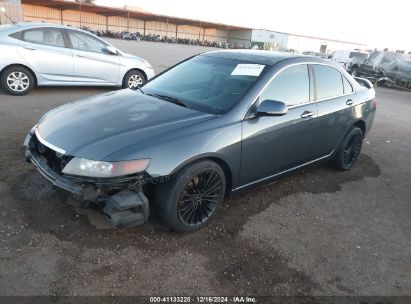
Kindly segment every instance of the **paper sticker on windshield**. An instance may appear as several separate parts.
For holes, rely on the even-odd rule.
[[[265,65],[255,64],[238,64],[234,70],[232,71],[231,75],[251,76],[259,76],[263,69],[264,69]]]

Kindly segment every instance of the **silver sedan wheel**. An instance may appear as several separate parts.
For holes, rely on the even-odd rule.
[[[17,92],[21,92],[25,91],[29,88],[30,84],[30,80],[26,74],[22,72],[13,72],[8,75],[7,80],[7,84],[9,88],[13,91]]]
[[[135,75],[131,75],[128,81],[128,87],[132,89],[135,88],[139,87],[143,84],[143,80],[141,76],[134,74]]]

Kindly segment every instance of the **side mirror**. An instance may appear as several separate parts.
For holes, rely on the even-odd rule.
[[[287,114],[288,110],[287,106],[284,102],[272,100],[263,100],[257,107],[257,116],[281,116]]]
[[[110,54],[113,55],[117,55],[118,53],[118,51],[113,47],[109,45],[110,46],[106,46],[104,49],[104,51],[105,51]]]

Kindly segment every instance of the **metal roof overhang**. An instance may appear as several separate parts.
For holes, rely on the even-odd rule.
[[[123,9],[114,7],[98,6],[100,5],[80,3],[75,1],[55,0],[21,0],[21,4],[28,4],[47,7],[62,10],[74,10],[79,11],[80,9],[84,12],[94,13],[106,16],[118,16],[134,18],[147,21],[156,21],[167,22],[178,25],[183,25],[198,26],[204,28],[239,30],[251,30],[251,28],[244,27],[211,22],[170,16],[163,15],[142,11],[138,11]]]

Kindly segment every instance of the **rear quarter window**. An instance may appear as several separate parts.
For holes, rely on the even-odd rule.
[[[21,40],[22,40],[22,31],[18,31],[18,32],[13,33],[8,36],[16,39]]]
[[[344,94],[348,94],[353,93],[353,88],[349,81],[343,76],[342,77],[344,92]]]

